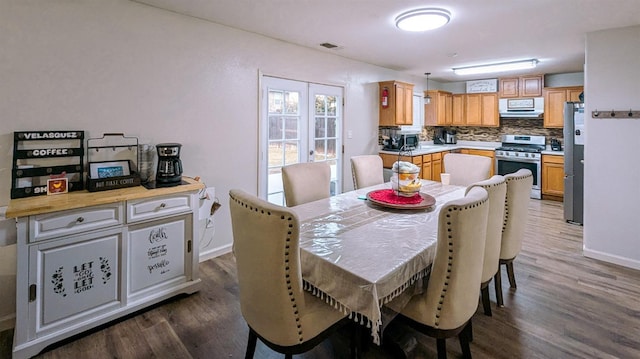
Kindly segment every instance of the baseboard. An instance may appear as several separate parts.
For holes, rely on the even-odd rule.
[[[15,313],[11,313],[13,314],[10,314],[0,318],[0,332],[11,329],[15,327]]]
[[[231,252],[232,250],[232,244],[229,244],[222,246],[205,251],[205,252],[201,251],[199,255],[199,262],[201,262],[220,256]]]
[[[614,255],[607,253],[587,249],[583,245],[583,255],[586,257],[618,265],[634,269],[640,270],[640,261],[634,260],[627,258]]]

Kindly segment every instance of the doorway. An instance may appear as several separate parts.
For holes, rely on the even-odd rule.
[[[287,165],[305,162],[329,162],[331,169],[331,196],[341,193],[342,163],[342,134],[343,91],[341,87],[331,86],[266,76],[262,76],[260,120],[259,196],[274,204],[285,205],[281,174],[281,168]]]

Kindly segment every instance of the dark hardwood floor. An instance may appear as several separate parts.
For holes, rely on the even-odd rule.
[[[505,271],[503,278],[505,308],[495,308],[495,300],[492,287],[493,317],[485,317],[480,306],[473,320],[474,339],[470,348],[475,358],[640,358],[640,272],[582,257],[582,227],[565,223],[562,219],[562,203],[531,200],[527,231],[522,250],[514,263],[518,288],[510,291]],[[244,358],[248,329],[239,311],[238,292],[233,255],[229,254],[202,263],[200,267],[203,284],[202,290],[194,295],[180,297],[163,303],[143,312],[50,348],[37,357],[46,359],[80,358]],[[348,353],[347,333],[339,333],[315,349],[296,358],[346,358]],[[402,335],[400,342],[404,342],[411,358],[436,358],[435,340],[412,333]],[[362,357],[367,359],[394,358],[398,356],[383,348],[371,345]],[[0,358],[10,358],[12,331],[0,332]],[[254,358],[283,358],[259,342]],[[457,340],[447,340],[448,358],[461,358],[461,352]],[[394,331],[396,336],[405,332]]]

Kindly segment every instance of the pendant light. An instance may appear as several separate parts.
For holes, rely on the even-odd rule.
[[[432,73],[428,72],[426,73],[425,73],[427,80],[426,89],[424,99],[424,104],[430,104],[431,102],[431,97],[428,93],[429,89],[429,75]]]

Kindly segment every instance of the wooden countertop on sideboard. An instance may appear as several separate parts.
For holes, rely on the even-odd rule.
[[[82,208],[90,206],[152,197],[192,191],[197,191],[204,188],[204,184],[188,177],[183,176],[182,179],[186,184],[170,187],[164,187],[152,189],[148,189],[142,186],[129,187],[125,188],[93,192],[88,192],[87,190],[71,192],[65,194],[51,195],[45,195],[16,199],[10,201],[5,214],[6,218],[15,218],[46,213],[72,209]]]

